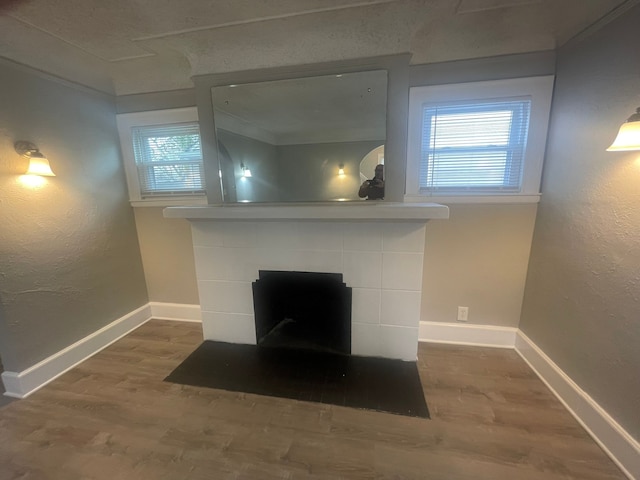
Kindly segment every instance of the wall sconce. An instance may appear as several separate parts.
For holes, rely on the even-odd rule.
[[[340,176],[344,176],[345,174],[344,168],[344,164],[340,164],[339,166],[338,175]]]
[[[17,141],[14,145],[16,152],[20,155],[29,159],[30,163],[26,175],[49,176],[55,176],[51,169],[48,159],[44,156],[34,144],[26,141]]]
[[[625,123],[623,123],[616,138],[611,146],[606,151],[625,151],[640,150],[640,107],[636,109],[636,113],[630,116]]]
[[[250,169],[242,163],[241,162],[242,175],[244,178],[248,178],[252,176]]]

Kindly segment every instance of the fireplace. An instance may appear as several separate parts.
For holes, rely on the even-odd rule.
[[[303,349],[346,354],[351,354],[351,306],[352,294],[351,289],[346,286],[340,273],[330,273],[260,270],[259,279],[253,282],[253,296],[257,344],[262,347]]]
[[[352,355],[416,361],[421,302],[425,235],[425,223],[432,218],[448,218],[448,207],[435,204],[404,204],[361,202],[347,205],[302,204],[229,206],[174,207],[164,210],[167,217],[187,218],[191,221],[194,252],[205,340],[256,345],[262,336],[256,329],[256,315],[253,297],[253,284],[260,275],[259,271],[314,272],[321,274],[339,274],[351,294],[350,329],[350,350]],[[346,343],[338,349],[347,352]]]

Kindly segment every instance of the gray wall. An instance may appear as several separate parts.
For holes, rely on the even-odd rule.
[[[2,194],[0,201],[0,351],[6,371],[21,371],[146,303],[147,295],[132,210],[129,206],[115,123],[115,108],[113,99],[42,77],[24,68],[2,61],[0,65],[0,190]],[[56,177],[48,178],[40,188],[29,188],[20,181],[28,163],[13,150],[13,141],[22,139],[36,143],[49,158]]]
[[[358,190],[361,184],[359,174],[361,161],[371,150],[385,143],[383,139],[378,141],[368,141],[299,145],[288,145],[278,146],[279,176],[279,183],[283,201],[321,201],[344,199],[358,200]],[[345,176],[337,176],[340,163],[344,163]],[[373,170],[367,174],[370,179],[373,175]]]
[[[543,194],[538,213],[527,280],[520,328],[575,381],[618,421],[637,440],[640,436],[640,152],[612,153],[604,151],[614,138],[619,126],[640,104],[640,57],[638,49],[638,27],[640,23],[640,7],[636,7],[583,42],[562,48],[558,55],[557,76],[543,182]]]
[[[341,199],[358,200],[358,190],[361,183],[359,173],[361,160],[373,149],[384,144],[384,140],[369,141],[275,146],[258,140],[224,130],[217,129],[218,139],[226,148],[234,164],[234,179],[238,201],[267,202],[281,201],[288,202],[325,201]],[[247,165],[252,173],[252,178],[242,178],[241,163]],[[338,170],[340,164],[344,164],[345,176],[338,176]],[[373,176],[373,167],[367,176]]]
[[[217,130],[218,139],[226,148],[234,164],[234,178],[230,181],[235,181],[236,187],[237,200],[259,201],[263,202],[280,201],[278,186],[278,168],[276,147],[267,143],[234,133],[223,130]],[[242,177],[241,163],[249,168],[252,174],[251,178]]]

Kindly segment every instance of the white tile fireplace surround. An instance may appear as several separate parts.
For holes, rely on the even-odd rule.
[[[430,219],[447,219],[449,214],[447,206],[435,204],[403,204],[363,202],[351,204],[293,204],[213,205],[193,207],[172,207],[165,209],[164,216],[174,218],[186,218],[191,221],[196,269],[205,339],[236,343],[256,344],[252,288],[260,270],[270,270],[342,273],[344,282],[352,289],[352,354],[415,361],[417,353],[426,222]]]

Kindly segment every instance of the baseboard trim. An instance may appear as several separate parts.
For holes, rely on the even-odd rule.
[[[466,324],[457,324],[421,321],[419,327],[419,341],[426,342],[506,348],[515,348],[516,351],[598,444],[630,479],[640,479],[640,444],[541,350],[536,344],[517,328]],[[200,305],[151,302],[118,319],[77,342],[21,372],[4,371],[1,376],[6,391],[4,395],[16,398],[25,398],[66,372],[131,332],[152,318],[188,322],[202,322]]]
[[[532,341],[519,329],[516,337],[515,350],[532,369],[605,452],[630,479],[640,479],[640,444],[601,407],[598,403],[585,392]]]
[[[165,320],[183,321],[186,322],[202,323],[201,305],[193,304],[184,304],[155,302],[150,302],[151,314],[154,319]]]
[[[125,315],[93,333],[25,370],[18,372],[4,371],[1,376],[6,391],[4,395],[16,398],[24,398],[30,395],[69,370],[113,343],[148,321],[151,317],[151,309],[148,303]]]
[[[421,321],[419,327],[419,341],[437,343],[500,348],[514,348],[516,336],[517,328],[467,324],[461,324],[434,322]]]

